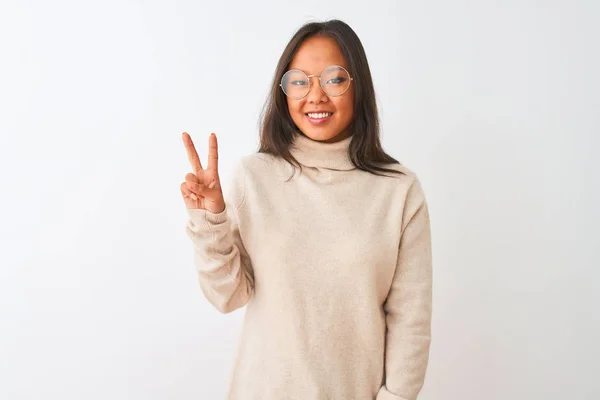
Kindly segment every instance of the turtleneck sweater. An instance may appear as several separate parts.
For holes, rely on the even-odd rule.
[[[289,149],[302,168],[294,168],[279,156],[256,153],[242,157],[235,167],[230,184],[225,187],[226,210],[217,214],[198,209],[188,209],[187,233],[193,244],[194,260],[202,293],[217,310],[226,313],[245,307],[244,320],[231,372],[227,398],[231,400],[415,400],[424,382],[429,357],[432,304],[432,275],[430,225],[427,205],[420,182],[414,173],[400,164],[382,165],[403,173],[380,176],[355,168],[347,154],[352,137],[333,143],[315,141],[298,133]]]

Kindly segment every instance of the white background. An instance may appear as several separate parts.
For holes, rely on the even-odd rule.
[[[192,248],[183,228],[187,217],[178,187],[189,170],[180,132],[190,131],[203,158],[207,155],[207,135],[214,130],[220,139],[222,178],[226,182],[236,159],[257,149],[258,119],[279,56],[294,31],[307,21],[337,17],[349,23],[361,38],[370,62],[382,118],[384,147],[420,176],[430,204],[434,250],[434,316],[430,366],[420,398],[424,400],[595,399],[599,394],[600,320],[599,152],[600,116],[599,2],[593,1],[308,1],[284,2],[114,1],[100,2],[62,1],[3,1],[0,7],[0,202],[0,399],[90,400],[95,399],[223,399],[244,310],[226,316],[215,311],[201,295],[192,260]]]

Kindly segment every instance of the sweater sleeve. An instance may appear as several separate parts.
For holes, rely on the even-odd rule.
[[[202,293],[215,308],[224,313],[228,313],[246,305],[252,295],[254,280],[251,262],[242,240],[238,223],[239,212],[243,205],[245,180],[243,166],[241,161],[234,170],[230,192],[226,199],[225,210],[217,214],[202,209],[187,209],[189,217],[186,226],[186,232],[192,242],[194,254],[194,261]]]
[[[428,209],[424,194],[419,181],[416,177],[406,198],[396,269],[388,296],[384,304],[386,319],[385,383],[378,392],[376,400],[415,400],[422,388],[428,364],[431,335],[432,295],[432,258],[430,224]]]

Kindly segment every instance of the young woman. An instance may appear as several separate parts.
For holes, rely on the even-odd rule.
[[[364,49],[355,32],[342,21],[306,24],[295,34],[281,55],[263,117],[259,152],[243,157],[237,165],[225,201],[218,172],[217,136],[210,135],[208,161],[204,169],[188,133],[182,135],[193,170],[180,186],[189,215],[186,231],[194,245],[194,257],[203,294],[220,311],[228,313],[246,305],[246,313],[228,394],[229,399],[260,400],[300,399],[305,400],[414,400],[423,386],[429,356],[432,294],[432,274],[429,214],[424,194],[416,175],[382,150],[373,84]]]

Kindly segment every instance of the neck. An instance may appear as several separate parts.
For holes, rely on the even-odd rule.
[[[351,170],[356,168],[352,163],[349,156],[349,147],[351,140],[351,135],[342,139],[332,143],[321,141],[316,141],[299,132],[295,134],[294,140],[290,148],[291,155],[302,165],[308,167],[323,168],[337,170]]]

